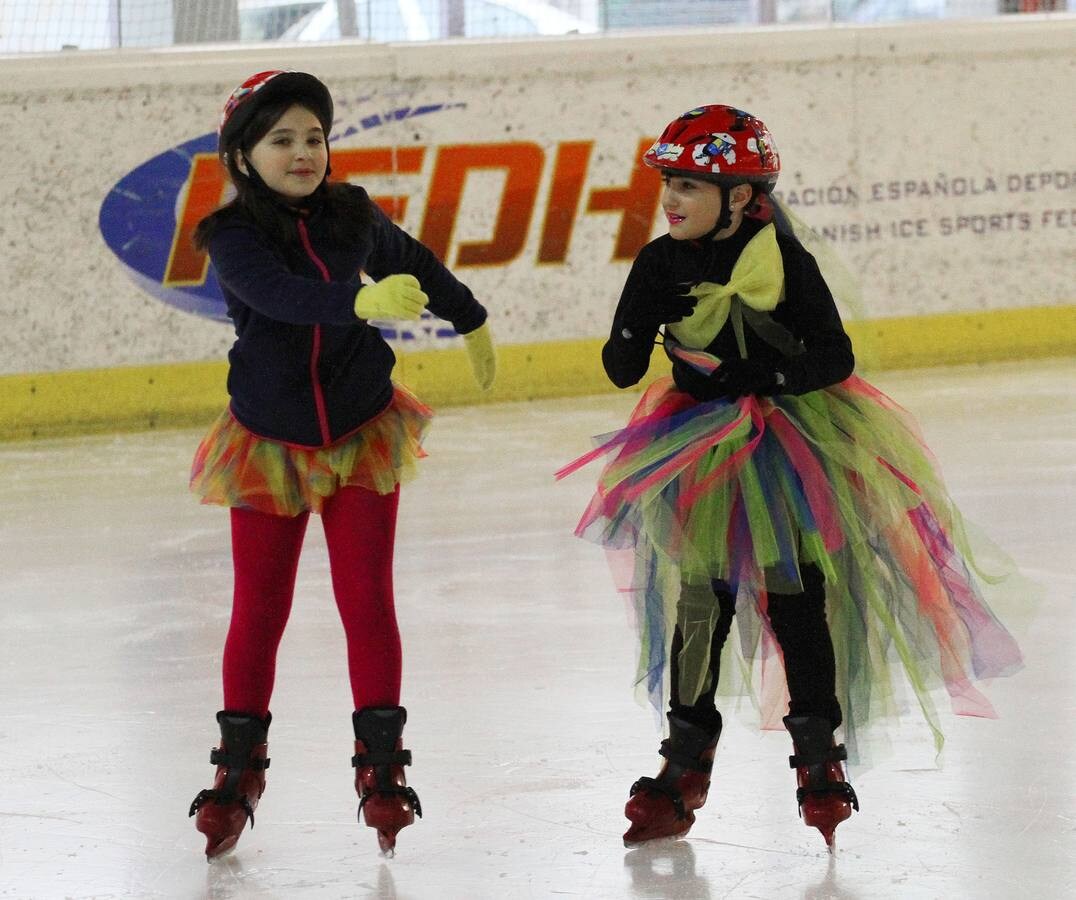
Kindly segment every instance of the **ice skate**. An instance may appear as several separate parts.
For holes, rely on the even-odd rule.
[[[194,817],[197,830],[205,835],[207,840],[205,851],[208,860],[213,860],[233,850],[248,819],[254,828],[254,811],[265,788],[265,772],[270,762],[267,756],[267,731],[272,718],[270,713],[263,719],[222,710],[216,716],[221,732],[220,746],[211,751],[210,762],[218,766],[212,788],[200,791],[191,805],[189,815]]]
[[[685,835],[695,822],[694,812],[705,804],[710,784],[710,774],[720,732],[720,724],[714,733],[703,729],[669,713],[670,737],[662,741],[659,753],[666,760],[657,778],[642,777],[633,784],[624,814],[632,823],[623,836],[624,845],[628,847],[659,838],[673,838]]]
[[[416,815],[421,817],[422,813],[418,795],[406,783],[403,766],[411,764],[411,752],[402,748],[402,730],[406,720],[406,710],[402,707],[366,707],[353,713],[356,752],[351,764],[356,768],[355,787],[360,800],[358,813],[360,821],[377,830],[379,846],[383,856],[391,857],[395,854],[396,835],[403,828],[413,823]]]
[[[831,853],[835,851],[835,828],[859,809],[858,799],[851,785],[847,782],[842,764],[848,757],[843,744],[835,745],[830,723],[822,717],[788,716],[783,721],[793,739],[795,754],[789,758],[790,765],[797,773],[797,800],[801,817],[807,826],[817,828],[824,838]]]

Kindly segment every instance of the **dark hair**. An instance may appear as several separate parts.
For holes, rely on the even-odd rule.
[[[300,105],[317,115],[317,110],[312,109],[300,100],[285,96],[270,99],[260,104],[241,132],[219,146],[219,155],[237,192],[232,200],[200,221],[194,233],[195,247],[204,251],[215,232],[224,222],[239,215],[252,222],[275,243],[286,251],[299,248],[296,210],[304,207],[322,212],[328,218],[330,241],[339,246],[352,244],[366,238],[373,220],[372,202],[366,194],[344,183],[333,183],[326,180],[298,207],[288,205],[254,173],[253,177],[244,174],[238,167],[239,154],[249,161],[249,152],[293,105]]]

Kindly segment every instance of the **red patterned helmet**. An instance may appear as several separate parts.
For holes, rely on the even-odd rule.
[[[769,130],[761,120],[747,112],[725,105],[706,105],[686,112],[668,125],[658,139],[644,155],[643,163],[666,173],[687,176],[729,186],[741,183],[753,184],[759,192],[768,193],[776,184],[780,171],[780,162],[775,143]]]
[[[264,103],[279,99],[288,99],[308,107],[317,117],[327,137],[333,121],[333,102],[327,87],[319,80],[310,74],[291,71],[271,70],[258,73],[248,78],[230,94],[224,106],[218,130],[219,144],[222,149],[238,139],[256,112]]]

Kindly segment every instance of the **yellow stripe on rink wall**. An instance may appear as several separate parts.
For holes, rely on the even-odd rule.
[[[867,355],[872,369],[899,369],[1072,355],[1076,353],[1076,304],[966,313],[955,313],[851,322],[846,326],[859,355]]]
[[[226,402],[226,363],[221,361],[0,376],[0,441],[106,432],[146,430],[161,427],[207,426]],[[861,357],[866,357],[872,370],[907,368],[1076,354],[1076,305],[849,322],[848,329]],[[464,349],[439,350],[400,354],[395,376],[433,407],[484,402],[513,401],[599,393],[612,390],[600,363],[601,339],[499,346],[497,381],[491,392],[483,393],[474,385]],[[658,347],[648,381],[668,368]]]
[[[225,383],[227,366],[225,362],[201,362],[0,376],[0,440],[7,440],[119,431],[136,431],[207,423],[226,401]]]

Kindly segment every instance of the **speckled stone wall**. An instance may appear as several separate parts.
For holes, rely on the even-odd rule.
[[[787,206],[823,234],[862,280],[864,316],[875,318],[1072,303],[1076,220],[1076,126],[1065,98],[1073,83],[1075,18],[1061,16],[1027,21],[953,22],[860,29],[780,29],[447,45],[345,45],[259,50],[64,55],[0,60],[0,113],[8,127],[0,146],[0,374],[222,358],[232,340],[229,325],[177,310],[137,284],[103,239],[97,222],[102,203],[118,180],[156,156],[213,130],[223,98],[245,75],[276,67],[311,70],[330,84],[338,103],[336,155],[372,147],[397,148],[396,173],[356,176],[374,195],[407,197],[401,224],[443,250],[447,261],[487,304],[502,344],[601,337],[630,264],[624,250],[662,232],[658,216],[642,222],[624,209],[640,146],[674,116],[700,103],[726,101],[764,117],[776,138],[784,167],[778,191]],[[408,336],[407,348],[453,343],[431,325]]]

